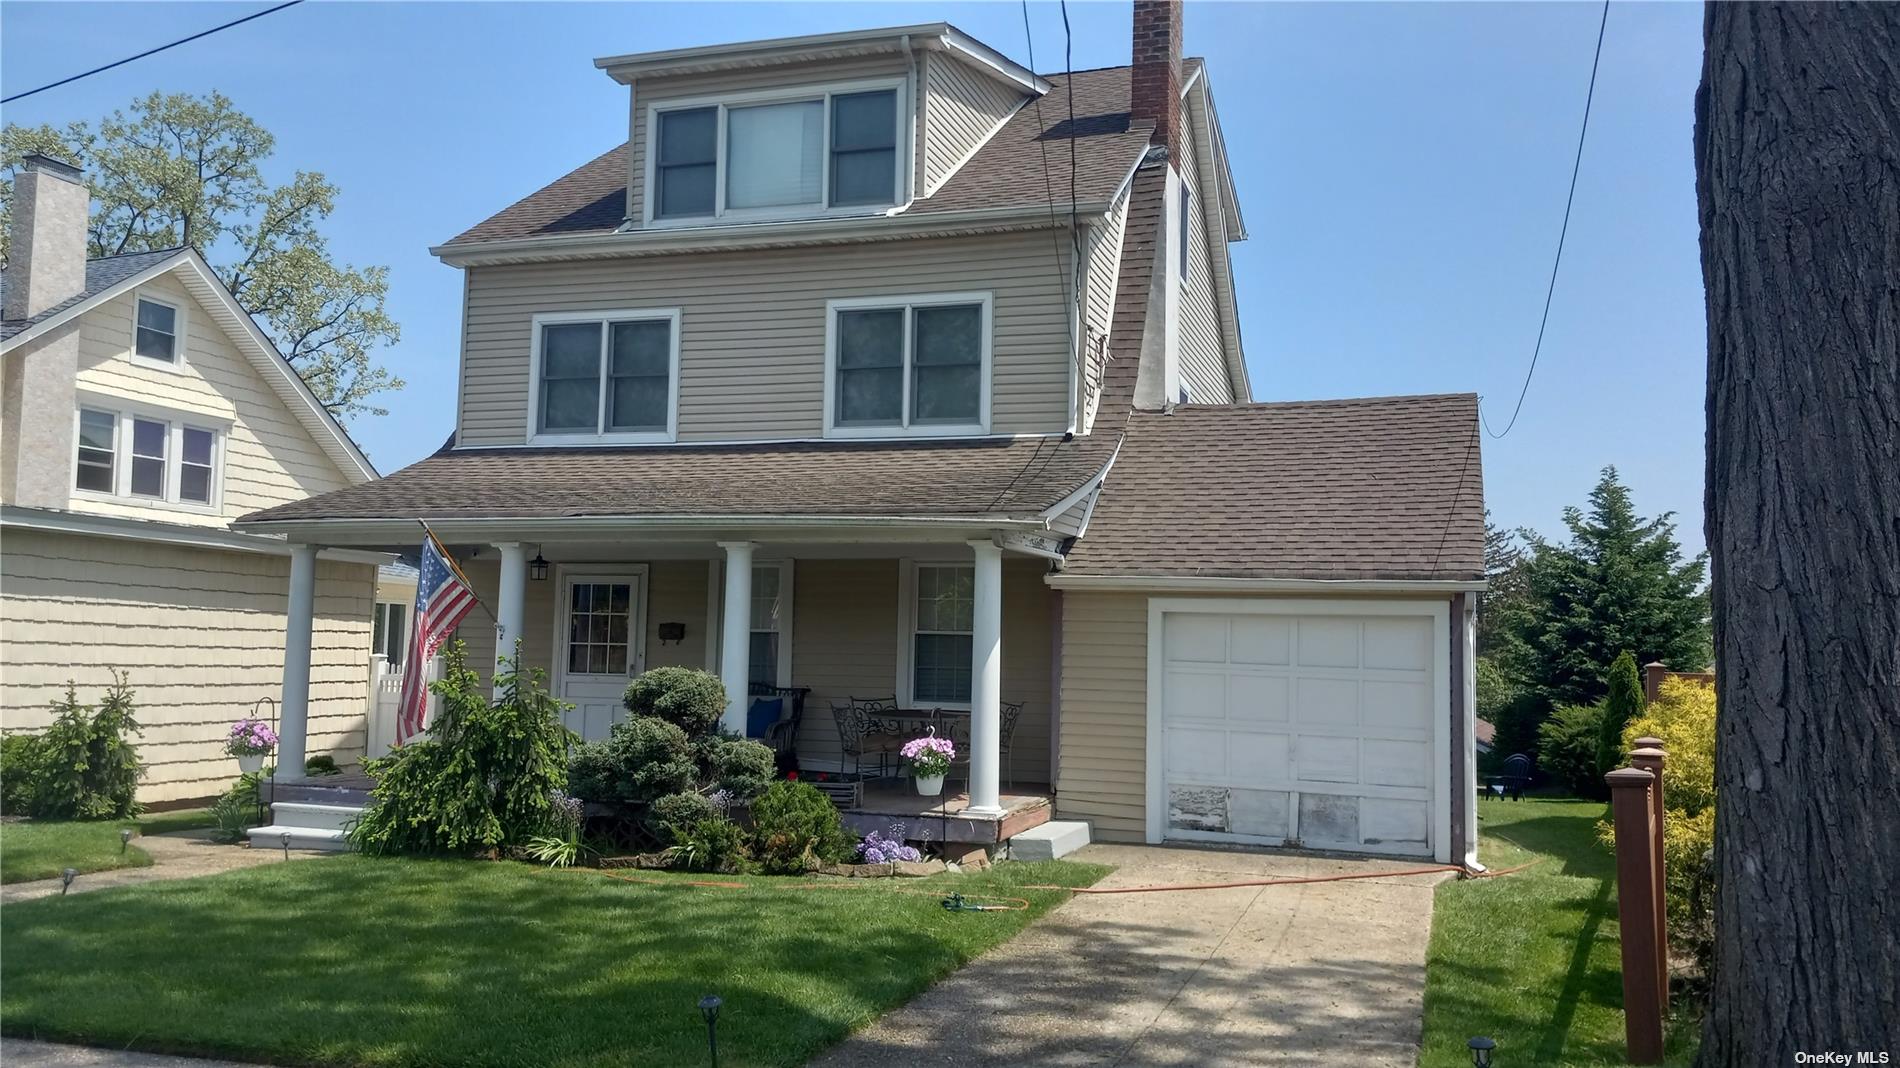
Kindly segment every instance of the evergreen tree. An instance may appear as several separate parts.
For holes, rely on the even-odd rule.
[[[1511,632],[1508,621],[1522,609],[1527,594],[1525,538],[1522,533],[1499,527],[1491,522],[1487,509],[1485,529],[1485,563],[1487,587],[1481,599],[1477,636],[1477,650],[1480,657],[1492,656],[1509,640]]]
[[[1597,749],[1596,765],[1599,776],[1604,775],[1618,766],[1623,756],[1623,735],[1628,724],[1641,714],[1645,705],[1642,684],[1635,659],[1628,651],[1623,651],[1613,662],[1606,681],[1607,692]]]
[[[1567,508],[1563,518],[1571,539],[1560,544],[1527,532],[1530,552],[1524,564],[1525,598],[1503,623],[1509,634],[1497,653],[1508,674],[1522,685],[1543,713],[1560,704],[1592,704],[1604,698],[1610,664],[1625,651],[1641,663],[1660,661],[1678,670],[1704,670],[1711,662],[1708,595],[1704,585],[1706,553],[1685,562],[1675,536],[1672,512],[1648,519],[1636,515],[1628,490],[1618,479],[1615,467],[1607,467],[1590,495],[1589,511]]]

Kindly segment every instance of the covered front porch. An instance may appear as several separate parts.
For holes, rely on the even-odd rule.
[[[987,536],[925,537],[914,531],[852,531],[849,538],[638,538],[579,536],[556,521],[477,540],[455,522],[433,524],[482,601],[458,629],[471,665],[488,668],[517,644],[523,665],[546,672],[550,691],[570,706],[566,721],[584,740],[603,738],[626,714],[621,697],[631,677],[661,665],[699,668],[721,676],[730,699],[722,727],[775,745],[784,768],[809,781],[855,786],[836,799],[860,832],[903,825],[907,837],[993,844],[1050,818],[1053,770],[1051,718],[1057,595],[1044,584],[1048,550],[1042,541],[998,531]],[[960,754],[942,798],[921,798],[903,775],[895,744],[934,727],[958,740]],[[378,662],[368,715],[369,756],[393,743],[395,698],[408,665]],[[304,707],[295,663],[287,665],[280,767],[301,767]],[[293,568],[289,651],[295,656],[310,619],[298,614],[297,574]],[[861,709],[880,711],[867,732]]]

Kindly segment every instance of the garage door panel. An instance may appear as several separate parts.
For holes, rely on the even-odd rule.
[[[1228,760],[1226,781],[1246,784],[1286,784],[1291,742],[1289,735],[1281,733],[1236,732],[1229,733],[1227,745]]]
[[[1295,684],[1296,696],[1295,700],[1296,718],[1299,722],[1335,725],[1354,725],[1359,722],[1360,682],[1352,679],[1298,677]]]
[[[1229,792],[1229,824],[1227,830],[1231,833],[1284,840],[1290,836],[1289,816],[1291,795],[1285,791],[1234,789]]]
[[[1300,666],[1353,668],[1359,666],[1361,626],[1357,621],[1311,617],[1298,620],[1298,662]]]
[[[1357,738],[1304,735],[1299,736],[1297,745],[1296,780],[1312,782],[1355,784],[1359,782],[1359,742]]]
[[[1366,738],[1361,744],[1363,784],[1375,786],[1429,788],[1430,780],[1428,775],[1431,753],[1428,743]]]
[[[1227,659],[1228,617],[1184,613],[1168,615],[1164,640],[1164,654],[1169,661],[1225,663]]]
[[[1359,827],[1359,798],[1346,795],[1300,793],[1299,798],[1299,840],[1307,846],[1342,846],[1357,847],[1362,844]]]
[[[1281,666],[1290,664],[1293,624],[1289,619],[1267,616],[1231,616],[1231,661],[1238,664]]]
[[[1164,699],[1173,719],[1221,720],[1226,718],[1228,680],[1225,674],[1217,672],[1169,669],[1164,680]]]
[[[1170,780],[1206,781],[1219,782],[1227,777],[1227,733],[1221,730],[1175,727],[1167,730],[1166,755]]]
[[[1409,846],[1422,848],[1427,844],[1430,812],[1428,804],[1421,801],[1408,801],[1374,798],[1360,799],[1360,831],[1362,844],[1369,846]]]
[[[1236,673],[1227,678],[1227,707],[1229,719],[1237,722],[1256,723],[1286,723],[1289,712],[1288,692],[1290,679],[1283,675],[1253,675]]]
[[[1411,681],[1390,681],[1368,678],[1362,684],[1363,723],[1370,728],[1392,728],[1429,732],[1433,705],[1430,688],[1425,680]]]
[[[1429,622],[1421,619],[1374,619],[1363,623],[1363,666],[1367,668],[1429,671],[1432,653],[1432,635]]]

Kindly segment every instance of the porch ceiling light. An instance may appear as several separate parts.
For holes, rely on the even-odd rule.
[[[528,565],[529,577],[535,581],[544,581],[549,575],[549,563],[541,553],[541,549],[537,545],[537,555]]]
[[[1467,1044],[1471,1051],[1472,1063],[1476,1068],[1489,1068],[1492,1063],[1492,1052],[1495,1047],[1495,1043],[1491,1038],[1480,1036],[1471,1038]]]

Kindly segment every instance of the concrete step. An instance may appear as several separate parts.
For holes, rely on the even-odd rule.
[[[305,828],[315,830],[346,830],[350,824],[362,815],[364,808],[359,805],[343,805],[303,802],[277,801],[271,807],[275,823],[282,826]]]
[[[350,849],[346,834],[342,829],[317,829],[276,824],[251,828],[248,833],[252,848],[277,850],[284,848],[283,834],[290,834],[289,848],[295,850],[312,850],[338,852]]]
[[[1009,855],[1011,860],[1032,861],[1057,859],[1089,844],[1090,840],[1089,824],[1079,821],[1051,820],[1016,834],[1009,839]]]

